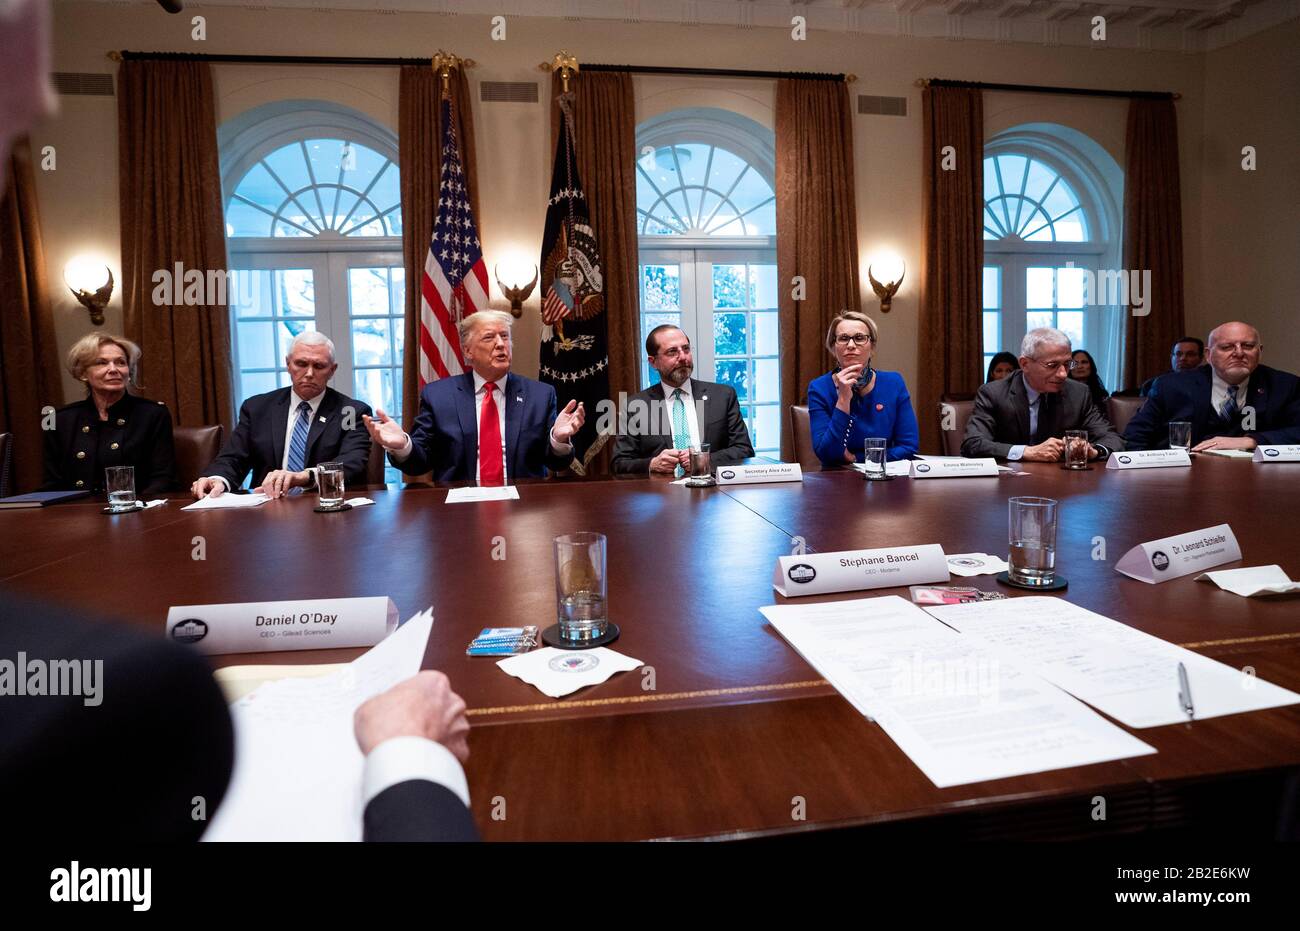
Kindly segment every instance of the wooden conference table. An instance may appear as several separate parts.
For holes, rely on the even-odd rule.
[[[169,605],[387,594],[405,618],[432,604],[436,619],[423,666],[445,671],[470,708],[471,756],[467,769],[476,820],[485,839],[584,840],[757,836],[834,828],[948,837],[1088,837],[1168,826],[1228,825],[1241,834],[1268,837],[1276,822],[1282,782],[1300,770],[1300,705],[1135,732],[1157,755],[943,789],[936,788],[879,728],[856,712],[764,622],[758,607],[783,600],[772,591],[772,569],[799,536],[813,552],[939,542],[947,552],[1006,552],[1008,496],[1041,495],[1061,499],[1057,570],[1069,579],[1068,600],[1291,689],[1300,691],[1300,599],[1244,599],[1188,577],[1153,586],[1119,575],[1112,564],[1139,542],[1229,522],[1242,545],[1244,566],[1275,563],[1300,578],[1300,466],[1200,457],[1187,469],[1068,473],[1054,465],[1032,464],[999,478],[867,483],[850,470],[807,474],[804,482],[695,490],[651,478],[521,484],[519,501],[447,505],[445,489],[366,490],[377,504],[340,514],[315,515],[313,497],[283,499],[251,510],[181,513],[182,500],[142,513],[108,517],[88,502],[0,514],[0,590],[33,594],[161,634]],[[654,668],[626,673],[557,701],[463,651],[481,627],[554,623],[552,536],[578,529],[607,535],[610,615],[623,629],[613,648]],[[213,657],[214,664],[341,662],[362,651],[332,650]],[[1097,795],[1107,799],[1107,821],[1092,819]],[[998,589],[991,575],[957,581]],[[207,559],[190,558],[201,535]],[[827,599],[908,592],[890,589]],[[1093,559],[1101,537],[1106,558]]]

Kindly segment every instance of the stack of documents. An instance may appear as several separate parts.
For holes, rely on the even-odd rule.
[[[271,500],[269,496],[259,492],[247,494],[226,493],[215,497],[204,497],[183,508],[184,511],[231,509],[257,507]]]

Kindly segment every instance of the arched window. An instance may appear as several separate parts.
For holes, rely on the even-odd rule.
[[[644,385],[658,382],[658,373],[646,364],[643,344],[651,328],[666,323],[681,326],[692,340],[696,378],[731,385],[736,391],[757,454],[779,455],[781,430],[775,249],[774,143],[772,131],[738,114],[715,108],[690,108],[659,115],[638,126],[636,167],[641,296],[640,358]]]
[[[338,368],[331,386],[401,420],[405,279],[401,239],[400,179],[396,134],[355,111],[318,101],[285,101],[247,111],[218,130],[228,246],[232,269],[231,311],[237,406],[250,396],[290,384],[283,360],[293,338],[304,330],[317,329],[334,341]],[[388,480],[400,480],[394,470]]]
[[[1119,266],[1122,173],[1117,163],[1100,145],[1077,131],[1054,124],[1027,124],[995,135],[985,147],[983,232],[985,255],[983,275],[984,373],[993,354],[1004,349],[1017,354],[1025,331],[1042,326],[1054,326],[1069,334],[1073,348],[1087,349],[1097,360],[1099,372],[1108,389],[1114,390],[1122,361],[1123,309],[1099,282]]]

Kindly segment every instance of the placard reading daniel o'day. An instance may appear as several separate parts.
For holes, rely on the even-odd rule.
[[[203,652],[212,654],[362,647],[376,645],[397,627],[398,612],[394,603],[386,596],[178,606],[170,607],[166,623],[166,636],[174,641],[192,645]]]

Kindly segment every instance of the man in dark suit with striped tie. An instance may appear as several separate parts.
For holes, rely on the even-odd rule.
[[[216,496],[240,487],[251,470],[253,488],[274,497],[297,493],[315,486],[317,463],[340,462],[348,484],[365,484],[371,442],[362,420],[371,413],[369,406],[327,387],[337,367],[333,343],[318,331],[306,331],[294,339],[285,361],[293,385],[251,397],[242,405],[238,424],[222,450],[191,488],[195,497]]]
[[[1166,374],[1157,378],[1145,403],[1126,428],[1125,441],[1130,449],[1162,449],[1168,447],[1168,424],[1172,421],[1191,422],[1193,451],[1217,449],[1253,450],[1256,445],[1300,444],[1300,377],[1260,364],[1262,345],[1257,328],[1243,322],[1228,322],[1212,331],[1207,341],[1209,364],[1192,371]]]

